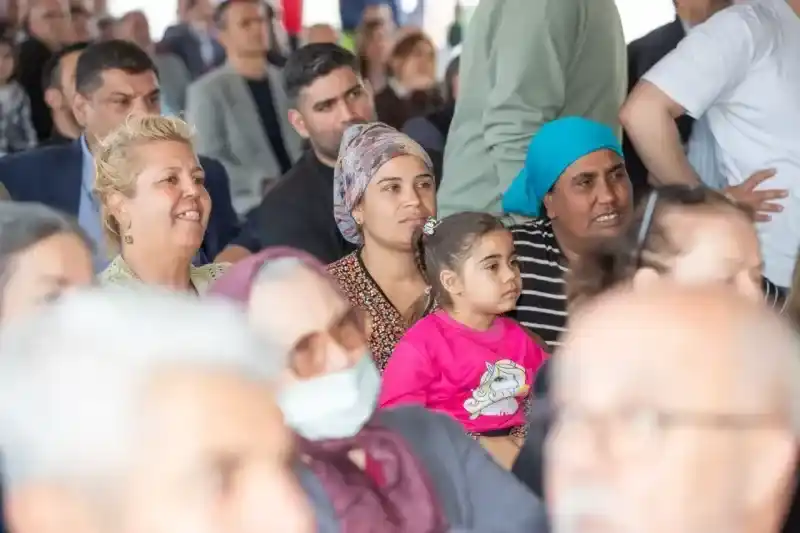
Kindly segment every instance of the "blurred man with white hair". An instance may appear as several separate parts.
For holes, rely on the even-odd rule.
[[[236,310],[218,302],[203,302],[159,292],[94,289],[66,297],[29,321],[3,332],[0,343],[0,437],[9,529],[17,533],[271,533],[308,533],[313,530],[313,517],[290,467],[292,440],[274,400],[272,386],[281,369],[283,357],[254,338]]]
[[[577,314],[555,363],[553,424],[547,446],[547,492],[555,533],[605,532],[617,533],[776,533],[783,523],[789,491],[793,488],[800,417],[800,346],[790,327],[763,307],[743,300],[727,289],[682,289],[673,287],[633,293],[617,292],[601,298]]]

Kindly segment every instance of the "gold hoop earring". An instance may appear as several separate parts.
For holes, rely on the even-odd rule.
[[[132,224],[129,221],[128,227],[123,237],[124,242],[129,245],[133,244],[134,242],[133,236],[129,234]]]

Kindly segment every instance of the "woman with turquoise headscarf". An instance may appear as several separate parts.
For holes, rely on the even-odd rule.
[[[588,119],[577,117],[566,117],[545,124],[532,139],[523,168],[502,198],[505,213],[530,218],[525,222],[511,227],[520,263],[523,286],[515,317],[522,324],[543,338],[551,348],[557,347],[559,337],[566,327],[567,307],[564,274],[569,271],[571,263],[584,251],[590,250],[598,239],[612,237],[624,231],[633,215],[632,187],[625,168],[620,142],[610,127]]]

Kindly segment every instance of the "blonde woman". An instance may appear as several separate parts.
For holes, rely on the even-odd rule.
[[[194,268],[191,261],[201,246],[212,206],[209,194],[204,185],[204,172],[193,148],[191,128],[183,121],[172,117],[149,116],[130,119],[106,138],[95,155],[96,177],[94,192],[101,202],[101,213],[107,240],[119,253],[99,278],[102,284],[129,284],[142,283],[162,286],[175,290],[201,294],[211,282],[223,272],[225,266],[216,263]]]

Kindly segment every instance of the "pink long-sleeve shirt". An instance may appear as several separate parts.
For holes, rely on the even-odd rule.
[[[518,323],[504,317],[498,317],[487,331],[477,331],[459,323],[440,310],[422,319],[409,329],[396,347],[384,372],[379,403],[382,408],[406,404],[417,404],[436,411],[444,412],[459,421],[468,432],[481,433],[511,428],[525,423],[524,403],[529,395],[535,374],[548,356]]]

